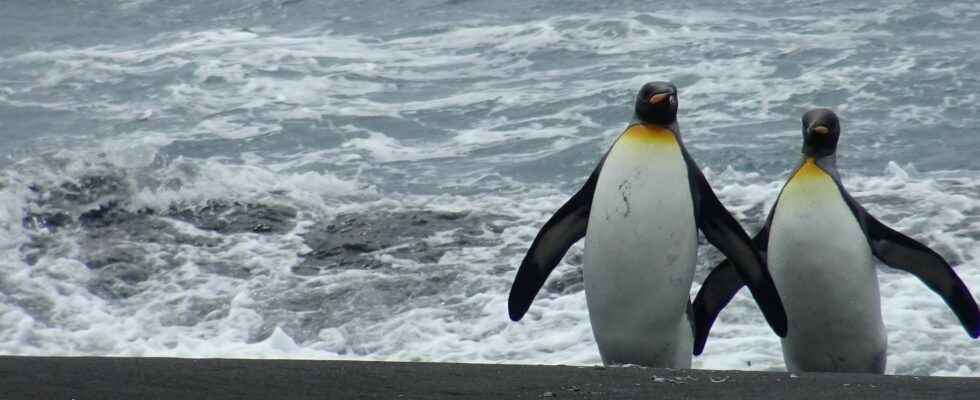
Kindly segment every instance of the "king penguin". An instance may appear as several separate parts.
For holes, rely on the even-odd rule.
[[[884,225],[851,197],[842,185],[836,166],[836,149],[840,133],[839,118],[828,109],[813,109],[802,117],[803,146],[802,159],[783,187],[763,227],[753,241],[765,258],[772,277],[779,291],[789,319],[789,329],[781,344],[787,369],[791,372],[852,372],[883,373],[886,365],[887,338],[881,314],[879,288],[873,257],[890,266],[913,274],[944,299],[972,338],[980,336],[980,312],[971,293],[947,262],[930,248]],[[732,264],[726,260],[716,267],[705,280],[694,302],[696,327],[701,330],[696,332],[695,354],[701,354],[711,326],[718,314],[741,287],[742,283]]]
[[[584,271],[585,292],[593,333],[605,365],[633,364],[654,367],[687,368],[691,365],[693,338],[690,292],[696,261],[699,228],[709,241],[733,260],[740,278],[745,280],[773,330],[780,335],[785,334],[787,324],[784,310],[771,278],[743,229],[719,201],[698,167],[683,146],[677,121],[678,96],[675,86],[667,82],[652,82],[644,85],[636,97],[633,120],[602,158],[581,189],[556,211],[537,234],[519,268],[509,295],[509,312],[512,320],[520,321],[549,275],[572,244],[585,236]]]

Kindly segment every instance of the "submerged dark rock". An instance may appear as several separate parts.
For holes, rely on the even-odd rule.
[[[131,201],[133,192],[126,174],[119,171],[109,171],[102,175],[92,174],[58,183],[31,185],[32,203],[21,224],[28,230],[31,240],[23,245],[21,249],[27,263],[34,266],[43,256],[76,257],[94,273],[87,285],[89,291],[105,299],[124,299],[135,295],[146,289],[141,283],[189,261],[180,249],[184,245],[204,249],[219,248],[226,240],[219,235],[203,235],[188,233],[175,226],[174,220],[186,222],[201,230],[224,234],[246,233],[279,234],[291,231],[295,227],[297,212],[291,207],[271,204],[238,202],[229,200],[211,200],[201,205],[175,205],[163,210],[133,207]],[[217,260],[208,264],[197,260],[203,271],[230,277],[246,279],[253,275],[253,271],[236,263]],[[66,246],[62,242],[70,236],[77,246]]]
[[[545,286],[545,290],[552,292],[563,294],[569,294],[578,292],[584,290],[584,276],[582,268],[576,268],[563,271],[557,270],[553,272],[554,276],[547,280]]]
[[[89,281],[88,287],[89,291],[101,297],[108,299],[122,299],[130,297],[140,292],[139,284],[149,279],[153,272],[144,264],[118,263],[114,263],[105,266],[97,270],[95,277]]]
[[[483,312],[464,307],[465,299],[485,291],[496,280],[473,280],[473,272],[445,259],[448,252],[501,245],[500,234],[508,217],[478,212],[455,212],[428,210],[369,211],[341,214],[310,226],[301,237],[309,249],[294,265],[264,265],[226,255],[229,248],[241,244],[239,234],[258,234],[274,241],[295,231],[300,213],[291,206],[214,198],[200,203],[176,203],[161,209],[134,207],[126,177],[88,178],[81,183],[36,185],[33,212],[23,222],[32,238],[21,250],[33,265],[43,257],[72,257],[85,264],[90,273],[84,285],[89,292],[108,301],[123,302],[161,290],[160,284],[185,284],[184,279],[231,279],[246,282],[284,268],[294,273],[280,277],[269,287],[256,287],[251,293],[263,320],[249,336],[258,342],[279,326],[299,343],[316,338],[325,327],[343,331],[349,321],[376,322],[414,308],[446,308],[453,313],[445,318],[476,318],[469,314]],[[180,296],[160,318],[163,325],[191,326],[228,315],[230,297],[217,292],[214,297]],[[478,273],[496,275],[511,271],[504,263],[497,263]],[[352,352],[360,352],[374,339],[351,339]],[[577,284],[574,273],[553,289],[559,291]],[[332,281],[329,274],[352,272],[352,278]],[[283,237],[287,246],[292,239]]]
[[[47,186],[39,184],[30,185],[29,189],[35,194],[35,204],[22,221],[24,227],[30,229],[38,229],[42,228],[54,231],[70,226],[78,219],[81,223],[96,223],[108,214],[113,213],[121,200],[128,196],[129,186],[126,175],[110,173],[102,175],[85,175],[75,180]]]
[[[28,188],[37,195],[38,206],[64,209],[100,203],[105,201],[127,197],[130,188],[127,176],[118,171],[101,174],[92,174],[84,175],[74,180],[69,180],[51,185],[33,184]]]
[[[90,255],[89,259],[85,261],[85,265],[90,269],[99,269],[112,264],[121,263],[137,264],[142,262],[145,257],[145,250],[139,247],[133,246],[122,245],[109,248],[104,251],[95,252]]]
[[[137,212],[132,212],[121,207],[120,203],[116,201],[111,201],[101,205],[97,208],[84,212],[79,215],[78,221],[83,227],[96,228],[106,227],[112,225],[118,225],[127,222],[132,219],[141,217],[141,214],[149,214],[153,212],[145,210]]]
[[[379,261],[375,254],[381,253],[426,264],[437,263],[447,251],[466,246],[491,246],[498,240],[495,235],[489,235],[491,217],[499,217],[474,213],[419,210],[408,211],[349,214],[338,215],[328,224],[318,229],[314,229],[302,236],[306,243],[313,251],[303,255],[304,261],[293,267],[293,272],[302,275],[312,275],[328,269],[375,269],[384,267],[386,263]],[[449,232],[438,237],[435,235]]]
[[[63,212],[29,212],[24,218],[22,223],[25,228],[34,229],[44,228],[49,230],[56,231],[60,228],[64,227],[74,222],[73,218],[67,213]]]
[[[187,207],[172,206],[168,212],[169,216],[192,224],[199,229],[223,233],[242,233],[246,232],[261,233],[286,233],[293,229],[297,212],[292,208],[282,205],[260,203],[256,204],[222,200],[208,200],[204,206],[198,207],[191,206]]]

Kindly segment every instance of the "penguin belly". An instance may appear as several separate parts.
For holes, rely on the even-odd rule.
[[[629,130],[615,144],[606,159],[598,179],[587,228],[584,259],[585,292],[594,336],[605,365],[632,364],[654,367],[689,368],[691,364],[693,340],[692,329],[687,312],[697,253],[697,232],[687,168],[678,142],[670,131],[639,125]]]
[[[771,275],[783,301],[789,324],[788,335],[781,340],[786,368],[792,372],[820,371],[825,372],[864,372],[883,373],[885,366],[887,341],[881,314],[878,281],[870,247],[863,231],[832,178],[808,160],[785,187],[779,199],[770,229],[767,259]]]

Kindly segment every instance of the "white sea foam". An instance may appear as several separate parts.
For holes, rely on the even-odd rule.
[[[490,271],[516,266],[523,249],[536,232],[536,228],[566,197],[551,190],[526,191],[519,200],[509,196],[473,198],[457,196],[411,197],[361,207],[418,208],[453,211],[481,210],[514,218],[499,235],[500,241],[488,247],[462,247],[450,251],[434,264],[425,266],[409,260],[399,260],[407,271],[446,269],[456,272],[462,291],[439,295],[446,304],[392,309],[393,314],[368,316],[319,331],[313,339],[298,343],[282,327],[274,327],[267,338],[253,342],[256,327],[263,325],[263,293],[304,285],[282,267],[294,264],[304,245],[296,236],[264,237],[251,234],[222,236],[174,221],[174,225],[189,234],[210,236],[223,243],[216,249],[180,248],[185,263],[148,285],[156,287],[122,304],[110,304],[83,289],[90,271],[76,259],[72,250],[42,259],[29,276],[20,262],[9,260],[3,280],[19,289],[6,295],[42,299],[56,308],[45,318],[62,321],[56,324],[38,321],[13,302],[6,302],[0,317],[6,321],[1,345],[8,354],[94,354],[217,357],[357,358],[361,359],[598,364],[582,292],[563,295],[543,291],[522,323],[509,323],[504,312],[510,273],[499,275]],[[931,246],[952,251],[960,261],[957,270],[969,287],[980,286],[980,255],[968,234],[978,226],[978,200],[954,193],[944,195],[947,182],[955,182],[959,190],[970,191],[980,184],[974,178],[946,172],[937,177],[919,172],[916,178],[892,163],[881,176],[855,176],[844,180],[859,201],[877,196],[910,198],[918,207],[869,205],[873,212],[894,227],[912,234]],[[977,370],[980,356],[941,300],[910,275],[883,270],[880,276],[885,317],[890,337],[890,373],[969,375]],[[771,334],[750,298],[740,293],[717,322],[705,355],[695,360],[696,368],[783,369],[777,338]],[[723,202],[744,221],[746,211],[761,204],[768,208],[781,185],[756,174],[729,169],[719,174],[707,172]],[[350,271],[311,278],[328,291],[400,281],[392,276],[366,271]],[[248,281],[202,273],[199,266],[217,260],[234,261],[254,270]],[[188,326],[166,322],[206,304],[222,304],[201,321]],[[246,186],[209,192],[204,188],[215,184],[212,178],[200,177],[201,187],[193,190],[202,196],[249,192]],[[963,229],[943,229],[956,221],[942,217],[944,204],[957,213],[950,216],[968,223]],[[274,188],[281,184],[249,177],[252,186]],[[574,270],[575,266],[562,265],[555,274]],[[446,242],[437,232],[431,243]]]

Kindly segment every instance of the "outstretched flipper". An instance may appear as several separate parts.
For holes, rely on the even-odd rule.
[[[930,289],[939,294],[956,315],[967,332],[973,338],[980,336],[980,311],[970,291],[947,262],[938,254],[926,246],[886,226],[865,211],[865,223],[873,254],[887,265],[913,274],[926,284]]]
[[[508,304],[510,318],[514,321],[520,320],[528,310],[534,298],[551,272],[555,268],[569,248],[586,234],[589,216],[597,180],[605,158],[603,157],[582,188],[565,203],[546,223],[538,233],[520,266],[510,291]]]
[[[717,265],[708,275],[700,288],[693,304],[694,314],[694,347],[693,351],[695,355],[700,355],[703,351],[712,326],[718,315],[744,285],[744,283],[730,260],[726,259]],[[765,251],[768,246],[768,236],[769,226],[768,222],[763,228],[753,239],[753,245],[760,251],[760,256],[765,257]]]
[[[881,261],[891,267],[908,272],[916,276],[932,290],[941,296],[958,318],[970,337],[975,338],[980,337],[980,310],[970,291],[943,257],[925,245],[881,223],[857,202],[844,188],[839,179],[834,177],[846,203],[863,226],[873,254]]]
[[[784,308],[772,279],[760,255],[741,226],[720,202],[696,164],[685,150],[684,157],[687,163],[692,192],[694,196],[696,219],[697,225],[709,241],[731,260],[738,275],[748,286],[755,300],[773,331],[780,337],[785,337],[787,332],[787,320]]]

